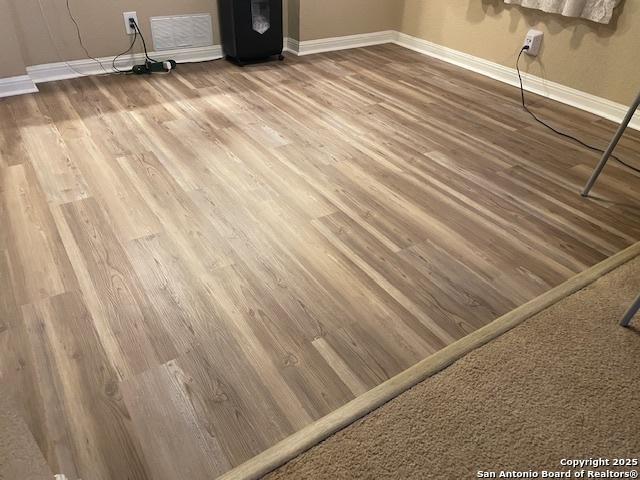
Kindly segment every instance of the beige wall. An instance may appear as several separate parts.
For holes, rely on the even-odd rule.
[[[111,56],[124,50],[128,47],[131,38],[125,33],[122,13],[126,11],[137,11],[142,30],[150,44],[149,17],[154,16],[195,13],[212,13],[215,43],[219,43],[218,35],[217,4],[215,0],[70,0],[70,6],[80,25],[84,40],[90,54],[94,56]],[[85,58],[86,56],[80,47],[76,35],[75,28],[67,13],[64,0],[42,0],[46,18],[51,27],[52,35],[60,53],[58,54],[51,41],[38,4],[37,0],[10,1],[17,33],[22,45],[22,55],[27,65],[32,65]],[[6,21],[0,16],[0,31]],[[142,51],[139,46],[135,51]]]
[[[630,103],[640,87],[640,0],[626,0],[619,9],[611,25],[601,25],[506,5],[500,0],[285,0],[285,34],[300,41],[394,29],[507,66],[512,67],[526,31],[531,27],[545,31],[545,43],[538,59],[525,58],[525,67],[529,72],[555,82],[622,103]],[[23,74],[25,65],[30,65],[85,58],[75,35],[75,29],[66,12],[64,0],[42,0],[58,51],[53,46],[36,0],[0,0],[0,44],[3,48],[0,78]],[[88,51],[95,56],[111,56],[127,48],[130,37],[124,33],[122,11],[136,10],[146,36],[150,41],[149,16],[209,12],[213,18],[215,43],[219,42],[216,0],[71,0],[71,6],[79,21]]]
[[[65,0],[41,0],[45,16],[51,30],[50,35],[43,17],[38,0],[0,0],[0,43],[3,49],[2,63],[0,63],[0,78],[25,73],[25,66],[87,58],[76,37],[75,27],[66,10]],[[112,56],[127,49],[132,38],[125,33],[122,11],[136,11],[143,31],[151,49],[153,48],[148,19],[153,16],[199,13],[211,13],[214,30],[214,43],[220,43],[216,0],[70,0],[70,6],[80,26],[85,45],[92,56],[99,57]],[[299,0],[284,0],[285,34],[299,39]],[[143,49],[139,44],[134,51],[139,52]]]
[[[287,0],[285,4],[285,36],[298,40],[300,40],[300,0]]]
[[[399,23],[403,0],[299,0],[300,6],[300,23],[299,28],[300,40],[309,40],[396,29]]]
[[[532,27],[545,32],[543,49],[538,59],[526,58],[527,70],[537,76],[624,104],[632,103],[640,87],[640,0],[626,0],[618,10],[616,16],[610,25],[601,25],[584,20],[571,19],[514,6],[507,6],[500,0],[405,0],[401,22],[401,31],[436,43],[511,67],[521,46],[526,32]]]
[[[12,23],[8,21],[11,17],[8,0],[0,0],[0,47],[2,54],[0,58],[0,78],[23,75],[26,73],[25,64],[19,47],[19,43]]]

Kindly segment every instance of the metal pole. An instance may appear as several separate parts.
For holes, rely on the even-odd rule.
[[[622,327],[627,327],[630,325],[631,321],[636,314],[640,309],[640,294],[627,312],[621,322]]]
[[[609,159],[631,121],[636,111],[640,106],[640,92],[636,100],[629,110],[618,130],[595,170],[588,182],[582,194],[583,197],[587,197],[595,184],[606,165]]]

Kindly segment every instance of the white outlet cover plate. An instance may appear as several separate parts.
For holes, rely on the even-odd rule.
[[[132,35],[136,33],[134,28],[130,27],[129,22],[129,18],[134,18],[137,25],[140,26],[137,15],[137,12],[133,11],[135,12],[124,12],[123,14],[125,26],[126,33],[130,35]]]
[[[531,56],[536,56],[539,54],[543,39],[544,35],[542,31],[531,29],[527,34],[525,39],[524,46],[528,46],[530,48],[524,52]]]

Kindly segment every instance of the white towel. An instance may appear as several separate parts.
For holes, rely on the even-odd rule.
[[[509,4],[516,4],[524,7],[537,9],[552,13],[557,13],[565,16],[585,18],[600,23],[609,23],[612,17],[614,8],[619,4],[621,0],[503,0]]]

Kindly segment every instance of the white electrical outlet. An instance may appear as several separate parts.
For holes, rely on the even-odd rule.
[[[123,14],[125,25],[125,27],[127,34],[132,35],[136,33],[136,31],[134,27],[130,25],[130,19],[133,18],[138,26],[140,25],[138,21],[137,12],[133,11],[134,12],[124,12]]]
[[[530,47],[524,52],[527,54],[533,56],[538,56],[544,35],[544,33],[538,30],[529,30],[525,38],[524,45]]]

